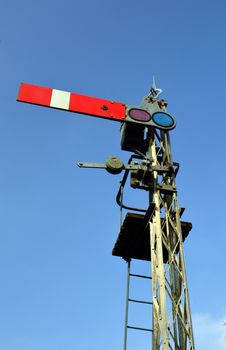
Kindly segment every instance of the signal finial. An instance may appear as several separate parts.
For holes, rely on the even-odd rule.
[[[154,75],[153,76],[152,88],[151,86],[150,90],[149,95],[147,95],[157,99],[159,96],[163,91],[162,89],[156,87],[156,84]]]

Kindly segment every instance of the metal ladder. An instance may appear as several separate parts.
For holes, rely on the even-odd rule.
[[[134,326],[128,325],[129,308],[129,304],[130,302],[134,303],[138,303],[143,304],[152,305],[153,303],[149,301],[145,301],[141,300],[133,299],[130,298],[130,278],[133,277],[135,278],[152,279],[152,277],[143,275],[135,274],[134,274],[130,272],[131,264],[131,259],[127,260],[127,278],[126,295],[126,299],[125,318],[124,339],[124,350],[127,350],[127,345],[128,329],[132,329],[142,331],[153,332],[153,330],[152,329]]]

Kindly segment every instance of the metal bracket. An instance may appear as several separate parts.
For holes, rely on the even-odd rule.
[[[161,191],[161,192],[166,194],[174,192],[174,193],[177,192],[175,187],[167,184],[161,183],[163,184],[158,184],[157,187],[157,189]]]

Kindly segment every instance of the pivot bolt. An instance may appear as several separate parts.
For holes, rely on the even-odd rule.
[[[109,109],[108,106],[104,105],[103,106],[102,104],[101,109],[105,111]]]

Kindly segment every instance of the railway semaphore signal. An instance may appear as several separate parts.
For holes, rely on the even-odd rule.
[[[121,211],[126,210],[126,215],[121,224],[120,231],[113,249],[113,255],[122,257],[127,263],[128,268],[127,281],[124,350],[127,350],[128,328],[152,333],[152,350],[195,350],[188,289],[183,248],[183,243],[192,228],[191,223],[180,220],[185,208],[179,208],[175,179],[179,169],[179,164],[172,161],[172,157],[169,132],[176,127],[176,119],[166,111],[167,103],[164,99],[158,98],[163,90],[157,88],[153,79],[153,85],[148,95],[143,98],[139,106],[131,106],[124,103],[86,96],[54,89],[22,83],[19,90],[17,101],[50,107],[107,119],[121,123],[121,149],[133,153],[126,165],[116,156],[109,157],[104,163],[79,162],[78,166],[84,168],[96,168],[105,169],[112,174],[124,173],[116,199]],[[129,304],[135,302],[152,306],[152,326],[146,328],[129,324]],[[137,208],[126,205],[123,200],[123,191],[130,173],[130,187],[147,191],[149,195],[146,208]],[[129,297],[130,278],[150,279],[152,287],[152,300],[136,300]],[[145,276],[131,273],[130,268],[132,259],[151,261],[151,276]]]

